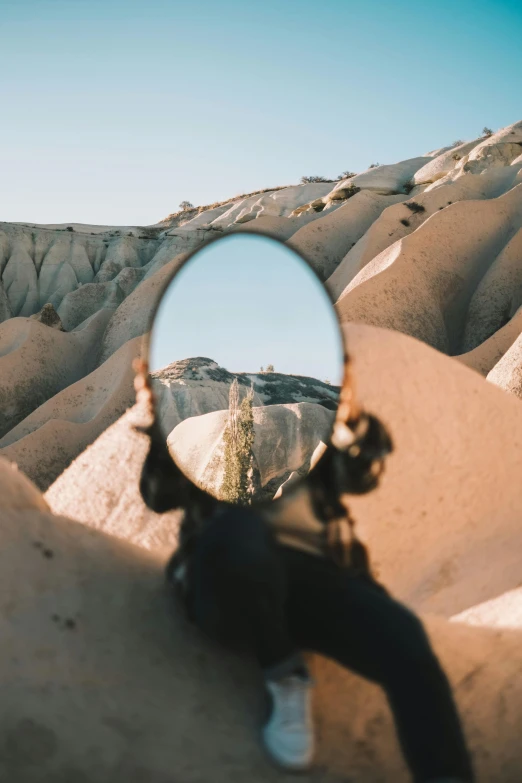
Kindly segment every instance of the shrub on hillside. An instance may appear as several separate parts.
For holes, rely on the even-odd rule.
[[[413,201],[405,202],[405,206],[413,212],[416,213],[421,213],[425,211],[425,207],[417,202]]]
[[[302,176],[300,182],[301,184],[322,183],[326,183],[334,181],[322,176]]]

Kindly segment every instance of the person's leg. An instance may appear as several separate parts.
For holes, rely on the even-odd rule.
[[[468,752],[449,683],[432,649],[421,622],[411,611],[393,599],[378,585],[353,576],[326,560],[284,547],[282,551],[287,573],[287,612],[288,626],[295,642],[303,649],[313,650],[382,685],[390,702],[402,748],[416,783],[426,783],[446,778],[469,782],[474,779]]]
[[[194,555],[191,579],[193,590],[191,609],[195,623],[208,635],[230,646],[248,647],[252,650],[265,674],[279,676],[292,669],[301,658],[297,649],[288,632],[284,607],[286,599],[286,576],[279,550],[270,531],[260,517],[251,509],[229,508],[215,517],[200,537]]]
[[[266,749],[274,761],[288,769],[301,770],[310,766],[314,751],[314,739],[311,704],[311,679],[301,654],[291,638],[287,627],[285,610],[286,594],[286,575],[280,552],[269,529],[259,516],[249,509],[230,509],[212,521],[197,543],[191,579],[194,589],[191,611],[194,621],[204,632],[228,645],[247,647],[254,653],[263,671],[269,706],[268,714],[263,729],[263,740]]]

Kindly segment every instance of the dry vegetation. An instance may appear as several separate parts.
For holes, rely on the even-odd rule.
[[[204,205],[178,211],[170,214],[159,223],[170,226],[179,224],[180,219],[188,220],[205,211],[219,207],[228,204],[232,205],[236,201],[256,195],[265,193],[278,191],[290,186],[287,185],[283,186],[278,186],[270,188],[265,188],[246,193],[240,194],[234,197],[222,201],[218,201],[207,205]]]

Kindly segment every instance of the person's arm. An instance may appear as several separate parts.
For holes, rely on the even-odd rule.
[[[137,403],[143,407],[144,413],[151,422],[148,426],[134,428],[149,437],[149,449],[143,465],[139,485],[140,493],[147,507],[157,513],[162,513],[185,506],[188,487],[188,481],[174,462],[169,452],[164,434],[159,425],[154,404],[154,397],[151,386],[147,363],[140,359],[136,359],[133,366],[136,372],[134,383]]]
[[[354,571],[373,579],[368,551],[355,534],[355,523],[348,506],[348,495],[353,494],[366,494],[377,487],[384,468],[384,460],[393,449],[392,440],[386,428],[376,416],[361,411],[358,419],[350,424],[345,433],[337,431],[336,445],[330,444],[319,461],[309,474],[307,479],[313,508],[317,517],[325,526],[327,549],[332,559],[340,565],[350,565]]]

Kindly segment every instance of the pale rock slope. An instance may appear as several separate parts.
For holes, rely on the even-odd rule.
[[[152,381],[157,404],[159,422],[167,437],[183,419],[217,411],[228,409],[230,387],[233,381],[237,378],[241,399],[252,386],[253,390],[253,402],[255,406],[305,402],[318,404],[332,410],[336,409],[339,388],[317,379],[304,376],[290,375],[275,372],[263,373],[231,372],[207,357],[193,357],[174,362],[160,370],[152,372]]]
[[[381,487],[375,493],[351,499],[351,507],[362,537],[367,540],[380,577],[401,597],[424,611],[451,615],[520,586],[520,553],[522,545],[522,481],[522,406],[519,399],[488,382],[476,372],[415,339],[396,332],[363,325],[347,325],[347,343],[354,356],[356,378],[361,399],[388,424],[396,447],[389,459]]]
[[[236,197],[223,203],[175,214],[153,226],[92,226],[75,223],[59,225],[0,224],[0,316],[2,328],[25,329],[15,323],[39,313],[45,305],[52,304],[65,330],[43,338],[49,346],[40,353],[39,326],[25,338],[24,354],[10,350],[0,356],[5,402],[1,435],[10,436],[7,447],[43,488],[56,474],[50,466],[60,450],[60,471],[102,430],[89,425],[90,437],[74,425],[69,397],[64,392],[97,369],[112,380],[95,393],[103,397],[103,427],[116,420],[132,396],[131,373],[119,370],[119,382],[114,377],[114,364],[102,369],[125,345],[149,332],[152,307],[170,275],[189,253],[214,238],[237,231],[256,231],[273,235],[304,253],[327,284],[343,320],[361,322],[400,330],[456,357],[496,382],[494,368],[519,335],[517,311],[522,303],[519,257],[522,232],[522,122],[517,122],[488,136],[372,168],[340,181],[294,185]],[[29,439],[40,438],[39,454],[50,453],[43,462],[30,456]],[[514,394],[521,394],[516,383],[504,385]],[[66,427],[68,436],[56,436],[58,427]],[[135,342],[126,355],[129,362],[136,349]],[[23,419],[34,415],[23,429]]]
[[[499,628],[511,628],[522,629],[522,587],[518,587],[490,600],[466,610],[451,618],[452,622],[461,622],[470,625]]]
[[[365,233],[385,208],[405,198],[401,195],[380,195],[369,190],[359,192],[336,210],[322,218],[305,226],[292,235],[288,243],[291,247],[304,255],[312,264],[323,280],[328,278],[349,250]]]
[[[134,399],[132,361],[139,353],[140,340],[137,338],[126,343],[106,362],[91,373],[72,384],[40,406],[9,432],[0,441],[0,454],[16,463],[43,489],[47,488],[78,454],[131,405]]]
[[[80,331],[65,333],[28,318],[13,318],[0,324],[0,437],[13,428],[40,405],[90,372],[96,366],[99,344],[108,321],[105,311],[93,315]]]
[[[339,182],[292,186],[241,197],[147,227],[0,224],[0,368],[3,418],[0,445],[0,666],[4,685],[0,707],[0,779],[25,783],[108,783],[115,780],[182,781],[220,780],[283,781],[288,776],[269,766],[257,742],[262,707],[259,684],[251,663],[212,646],[191,629],[163,593],[163,570],[167,553],[176,544],[178,514],[156,515],[145,509],[138,494],[138,480],[148,441],[133,429],[141,415],[133,404],[131,360],[140,350],[157,296],[185,255],[216,236],[239,230],[268,232],[304,251],[329,286],[343,320],[361,400],[388,424],[396,446],[379,491],[351,500],[352,512],[380,577],[400,599],[427,615],[426,626],[454,687],[480,780],[518,783],[522,777],[519,730],[522,719],[522,644],[519,552],[522,546],[522,354],[521,339],[522,121],[489,136],[369,170]],[[317,657],[312,663],[318,684],[315,707],[319,741],[317,768],[302,781],[377,783],[406,779],[386,701],[380,689]],[[291,399],[281,399],[254,376],[257,407],[271,427],[271,411],[311,408],[324,420],[332,415],[320,388],[293,389]],[[183,406],[173,384],[164,383],[165,405],[192,427],[187,410],[218,419],[224,415],[204,411],[193,386]],[[49,303],[58,314],[65,333],[30,318]],[[48,489],[45,499],[20,470]],[[289,516],[302,513],[298,503],[286,506]],[[2,456],[20,464],[17,471]]]
[[[454,357],[471,368],[475,369],[483,375],[488,376],[489,372],[497,365],[522,332],[522,305],[510,320],[502,327],[492,334],[489,338],[472,350],[463,354]]]
[[[408,197],[402,197],[402,203],[385,209],[368,230],[342,260],[327,281],[328,286],[335,299],[340,298],[347,287],[361,269],[381,252],[417,229],[433,214],[456,202],[496,198],[512,187],[516,172],[514,168],[506,173],[506,169],[493,169],[480,175],[466,174],[454,182],[437,185],[433,190],[423,189]]]
[[[495,200],[458,202],[433,215],[415,231],[383,251],[360,271],[344,291],[338,302],[338,310],[342,320],[364,322],[395,329],[417,337],[446,353],[457,354],[476,347],[477,339],[473,330],[474,320],[470,305],[478,285],[494,261],[522,227],[522,183]],[[496,301],[484,302],[482,314],[483,323],[493,320],[501,327],[505,322]],[[485,328],[481,338],[486,339],[492,332]]]
[[[417,171],[433,159],[429,156],[423,156],[410,159],[391,165],[377,165],[349,179],[340,181],[333,190],[334,194],[350,185],[386,195],[405,192],[405,186],[410,183]]]
[[[454,170],[457,162],[483,141],[479,138],[472,141],[461,144],[444,151],[440,154],[430,160],[423,166],[414,173],[412,181],[415,186],[420,185],[429,184],[435,182]]]
[[[270,498],[275,494],[274,481],[277,487],[295,471],[300,476],[309,472],[312,455],[317,447],[328,440],[333,425],[334,413],[318,404],[306,402],[293,404],[274,404],[261,407],[253,407],[254,429],[255,434],[253,447],[254,463],[254,486],[265,490]],[[186,418],[172,430],[167,440],[170,452],[184,472],[198,484],[218,496],[224,473],[224,444],[223,437],[228,419],[228,410],[218,410],[207,414]]]
[[[517,398],[489,383],[475,371],[406,335],[365,325],[345,325],[347,344],[352,355],[360,395],[366,407],[380,416],[390,429],[395,445],[379,490],[365,497],[353,498],[351,504],[361,537],[368,542],[378,574],[400,598],[421,610],[450,616],[519,586],[520,578],[522,484],[519,479],[522,468],[522,406]],[[110,518],[110,533],[135,541],[136,529],[130,509],[123,515],[116,514],[125,478],[136,493],[144,446],[137,448],[138,460],[124,459],[126,478],[114,469],[114,453],[128,451],[127,444],[138,435],[125,435],[128,422],[125,417],[70,466],[45,495],[54,510],[101,528]],[[140,540],[155,537],[161,546],[172,538],[172,524],[167,518],[161,533],[161,521],[143,518],[140,501],[136,506]],[[192,428],[194,421],[217,418],[217,440],[224,424],[217,413],[185,421],[180,427]],[[211,440],[212,427],[207,426],[202,436]],[[88,498],[100,494],[102,502]]]
[[[148,439],[135,428],[148,422],[138,406],[134,406],[106,430],[72,462],[70,466],[59,476],[46,493],[45,498],[55,514],[67,516],[87,525],[131,542],[147,549],[172,551],[176,545],[180,515],[178,511],[159,515],[146,508],[139,492],[139,482],[143,464],[148,448]]]
[[[25,478],[0,460],[0,623],[3,690],[0,706],[0,778],[21,783],[54,783],[76,780],[98,783],[124,779],[167,782],[175,777],[188,783],[205,780],[285,781],[288,775],[271,766],[260,749],[259,734],[262,706],[260,681],[251,662],[209,643],[188,625],[165,592],[163,584],[164,557],[48,511],[39,493]],[[495,780],[502,769],[502,783],[516,783],[522,774],[518,728],[522,717],[521,632],[472,626],[427,617],[427,630],[451,680],[480,781]],[[315,655],[311,663],[316,683],[314,712],[319,737],[315,770],[302,776],[304,782],[342,783],[348,774],[360,783],[407,779],[387,701],[378,687]]]
[[[520,334],[503,356],[488,374],[487,379],[504,389],[522,398],[522,334]]]

